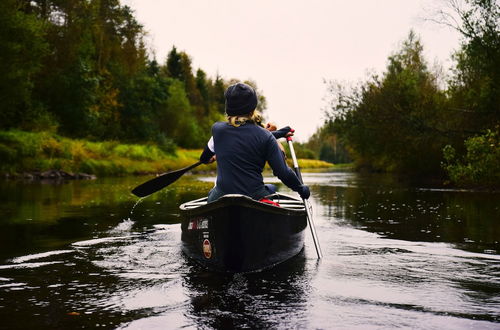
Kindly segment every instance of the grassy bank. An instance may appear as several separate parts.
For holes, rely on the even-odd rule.
[[[152,144],[141,145],[137,144],[124,144],[113,141],[96,142],[66,138],[49,132],[27,132],[15,130],[11,131],[0,131],[0,173],[11,174],[27,172],[42,171],[53,169],[76,173],[80,172],[104,176],[133,175],[151,173],[159,173],[188,166],[198,160],[201,150],[193,150],[179,149],[173,154],[165,152],[157,146]],[[303,168],[331,168],[333,164],[321,161],[301,159],[298,164]],[[199,171],[215,170],[215,163],[207,166],[197,167]]]
[[[48,132],[41,132],[5,131],[0,133],[0,156],[2,160],[0,167],[1,173],[17,173],[37,171],[43,171],[51,169],[73,172],[81,172],[103,176],[127,175],[149,173],[157,173],[186,166],[196,162],[201,150],[184,150],[180,149],[174,154],[168,154],[155,145],[122,144],[114,141],[95,142],[65,138]]]
[[[331,163],[325,161],[313,159],[298,159],[299,167],[303,170],[307,171],[308,170],[318,170],[325,169],[323,170],[340,169],[345,169],[350,168],[350,164],[341,164],[335,165]],[[291,159],[287,159],[287,162],[289,166],[293,168],[293,163]]]

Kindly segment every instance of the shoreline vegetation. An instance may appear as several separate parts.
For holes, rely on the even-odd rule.
[[[179,148],[174,151],[166,151],[155,144],[128,144],[115,141],[107,141],[95,142],[82,139],[72,139],[49,132],[30,132],[15,130],[0,131],[0,173],[7,178],[21,178],[33,180],[40,179],[92,179],[96,177],[110,176],[142,175],[163,173],[188,166],[198,161],[202,149],[185,149]],[[305,169],[322,169],[345,168],[346,164],[336,165],[323,161],[311,159],[299,159],[299,165]],[[209,164],[192,171],[195,173],[212,172],[216,170],[216,164]]]
[[[0,115],[0,172],[38,177],[67,176],[80,177],[79,173],[102,176],[160,173],[187,166],[197,161],[199,153],[210,137],[210,128],[214,122],[224,120],[225,107],[224,90],[242,78],[211,77],[201,68],[194,68],[191,56],[173,45],[166,58],[158,59],[149,49],[146,29],[136,20],[134,10],[118,1],[72,1],[36,0],[30,1],[2,0],[0,4],[0,42],[3,47],[0,57],[0,97],[2,104]],[[413,30],[388,57],[385,71],[371,74],[356,83],[341,82],[337,79],[328,80],[324,122],[307,142],[294,144],[301,168],[332,168],[331,163],[351,163],[355,171],[382,172],[415,179],[440,180],[441,184],[464,188],[498,190],[500,186],[500,56],[499,10],[495,1],[464,0],[464,6],[444,5],[435,20],[456,29],[462,36],[451,59],[454,64],[446,73],[437,62],[434,66],[425,58],[424,45]],[[255,88],[259,97],[257,109],[266,117],[267,99],[254,81],[242,80]],[[197,172],[214,171],[215,165],[198,167]]]
[[[335,79],[327,81],[326,114],[327,120],[309,140],[308,147],[319,152],[319,158],[336,161],[340,150],[346,153],[357,170],[388,173],[426,179],[439,178],[443,184],[462,188],[500,190],[500,64],[500,14],[498,1],[485,1],[463,0],[458,6],[456,1],[445,1],[430,20],[455,29],[461,36],[451,58],[452,66],[445,71],[441,65],[426,60],[424,44],[412,29],[387,59],[386,69],[378,73],[371,73],[358,82],[348,83]]]

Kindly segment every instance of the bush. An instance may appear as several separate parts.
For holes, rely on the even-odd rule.
[[[16,161],[18,152],[13,148],[7,145],[0,143],[0,157],[3,161],[1,162],[0,169],[3,171],[7,170],[8,168],[7,164],[10,164]]]
[[[176,143],[171,139],[166,137],[164,133],[159,133],[157,136],[156,141],[159,148],[163,151],[168,154],[175,154],[177,147]]]
[[[498,131],[494,132],[488,129],[485,134],[469,138],[465,141],[466,155],[462,157],[457,157],[455,149],[449,145],[445,146],[443,153],[445,160],[443,166],[452,182],[460,186],[479,186],[496,187],[500,186],[500,143]]]
[[[41,147],[43,154],[50,158],[69,156],[65,152],[63,144],[55,138],[50,136],[40,141],[41,143]]]

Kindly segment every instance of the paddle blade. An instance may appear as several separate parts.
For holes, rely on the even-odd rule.
[[[138,186],[132,190],[133,194],[139,197],[144,197],[149,195],[166,187],[174,182],[180,178],[185,173],[193,168],[203,163],[198,162],[185,168],[163,174],[144,183]]]

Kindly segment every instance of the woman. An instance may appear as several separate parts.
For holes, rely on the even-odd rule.
[[[266,162],[271,166],[273,172],[286,186],[299,193],[302,198],[307,199],[310,195],[309,188],[301,183],[295,173],[287,166],[283,154],[278,145],[276,138],[285,136],[289,128],[276,131],[275,136],[269,131],[259,125],[260,117],[255,110],[257,105],[257,96],[253,88],[243,83],[236,83],[225,91],[227,122],[217,122],[212,127],[212,137],[200,157],[200,161],[207,163],[214,161],[214,156],[217,155],[217,177],[216,186],[209,192],[208,201],[213,201],[226,194],[243,194],[258,200],[274,192],[266,188],[263,182],[262,172]]]

